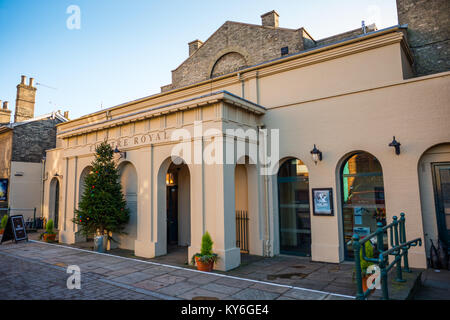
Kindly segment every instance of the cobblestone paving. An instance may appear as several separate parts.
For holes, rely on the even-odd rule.
[[[141,299],[193,299],[210,298],[231,300],[318,299],[344,299],[345,297],[326,293],[261,283],[244,279],[235,279],[211,273],[207,274],[177,267],[165,266],[125,258],[82,251],[56,245],[52,245],[36,242],[22,242],[17,244],[13,243],[4,244],[0,246],[0,258],[2,262],[0,273],[1,284],[0,289],[0,298],[5,299],[87,299],[91,300],[128,299],[136,300]],[[67,265],[76,265],[80,267],[81,273],[81,290],[67,288],[66,282],[70,274],[66,273]]]

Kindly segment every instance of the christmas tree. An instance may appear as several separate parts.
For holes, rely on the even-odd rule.
[[[101,235],[112,233],[118,234],[122,233],[129,219],[129,212],[121,188],[117,166],[113,159],[114,152],[111,146],[105,141],[96,147],[96,152],[95,159],[92,163],[92,171],[84,178],[85,188],[78,208],[75,212],[75,217],[72,221],[81,226],[81,232],[86,235],[98,234]]]

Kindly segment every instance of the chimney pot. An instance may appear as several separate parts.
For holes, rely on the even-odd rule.
[[[278,13],[274,10],[271,11],[266,13],[262,15],[261,14],[262,22],[262,26],[267,27],[279,28],[279,17]]]
[[[34,80],[35,79],[30,77],[29,80],[29,86],[33,87]]]
[[[27,76],[23,75],[21,77],[21,84],[26,84],[26,77]]]
[[[193,41],[188,44],[189,48],[189,56],[191,56],[196,50],[202,46],[203,42],[197,39]]]
[[[8,106],[9,102],[8,101],[4,101],[3,104],[3,109],[6,110],[8,109]]]
[[[65,111],[64,114],[64,118],[69,119],[69,111]]]

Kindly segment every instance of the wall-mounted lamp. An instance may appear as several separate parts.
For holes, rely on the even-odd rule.
[[[166,175],[166,185],[169,186],[175,186],[176,184],[175,178],[173,173],[169,172]]]
[[[119,159],[121,158],[126,159],[126,152],[121,152],[117,147],[116,145],[114,152],[115,153],[119,153],[120,155]]]
[[[395,148],[395,152],[398,156],[400,153],[400,148],[401,144],[397,141],[396,140],[394,135],[393,140],[389,145],[390,147],[394,147]]]
[[[315,164],[317,164],[318,161],[322,161],[322,152],[316,148],[316,147],[315,143],[314,146],[313,150],[310,151],[312,152],[310,152],[312,156],[312,158]]]

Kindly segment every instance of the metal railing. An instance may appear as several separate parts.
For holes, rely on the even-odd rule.
[[[373,233],[365,237],[361,241],[358,234],[353,234],[353,246],[355,261],[357,289],[356,299],[363,300],[369,296],[373,288],[369,284],[367,290],[363,291],[360,249],[362,252],[362,259],[368,262],[371,262],[379,266],[380,272],[380,277],[382,293],[382,300],[389,300],[388,285],[388,272],[396,265],[396,282],[405,282],[402,275],[402,271],[410,272],[408,260],[408,250],[412,247],[422,244],[421,237],[410,241],[406,241],[405,214],[401,212],[401,217],[398,221],[398,217],[394,215],[392,223],[383,227],[381,222],[377,222],[377,230]],[[375,237],[377,241],[378,258],[373,258],[367,257],[366,248],[365,243]],[[391,248],[384,251],[383,235],[389,230]],[[389,264],[389,256],[395,256]],[[402,270],[402,256],[404,268]]]
[[[249,251],[248,246],[248,230],[249,228],[248,223],[249,219],[248,216],[248,212],[244,210],[236,210],[236,246],[240,248],[241,252],[246,253],[250,252]]]
[[[33,232],[43,228],[44,220],[42,217],[36,217],[36,208],[11,208],[7,207],[9,208],[0,208],[0,220],[5,215],[9,216],[22,214],[24,218],[25,226],[27,232]]]

